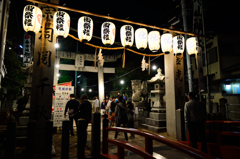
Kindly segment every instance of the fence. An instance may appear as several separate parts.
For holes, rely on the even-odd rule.
[[[110,143],[118,146],[118,157],[119,159],[123,159],[124,157],[124,149],[127,149],[147,159],[153,159],[154,157],[152,156],[153,152],[153,140],[157,141],[172,147],[185,153],[196,158],[201,159],[210,158],[208,159],[214,158],[214,157],[183,144],[170,140],[162,136],[153,134],[148,132],[140,131],[135,129],[119,128],[113,128],[107,127],[108,123],[108,119],[106,118],[104,119],[103,120],[103,124],[102,149],[101,158],[117,158],[117,156],[108,153],[108,143]],[[108,136],[108,132],[110,131],[117,131],[131,133],[142,136],[145,138],[145,147],[144,147],[123,141],[115,139],[109,139]]]

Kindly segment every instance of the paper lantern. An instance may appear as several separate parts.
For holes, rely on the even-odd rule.
[[[157,52],[160,48],[160,33],[157,31],[151,31],[148,35],[148,45],[149,49],[153,52]]]
[[[84,16],[83,16],[79,18],[78,23],[78,36],[80,40],[84,42],[89,41],[91,40],[93,32],[93,21],[90,17]]]
[[[115,25],[111,22],[105,22],[102,24],[101,31],[101,36],[102,42],[103,44],[108,46],[113,44],[115,40]]]
[[[37,7],[33,5],[28,5],[24,7],[23,14],[23,27],[26,32],[31,31],[37,33],[39,32],[41,27],[42,21],[42,11]]]
[[[184,52],[185,45],[184,38],[182,35],[178,35],[174,37],[173,40],[173,52],[176,54],[180,54]]]
[[[186,42],[187,51],[189,55],[196,54],[198,53],[198,41],[196,37],[190,37],[192,38],[188,38]]]
[[[133,45],[134,39],[134,30],[132,26],[130,25],[125,25],[121,27],[120,32],[121,38],[121,42],[123,47],[131,47]]]
[[[161,38],[161,48],[164,53],[165,51],[165,54],[169,54],[170,51],[172,51],[172,34],[168,33],[166,33],[162,35]]]
[[[62,11],[58,11],[54,13],[53,20],[53,24],[54,34],[57,36],[61,36],[65,38],[67,37],[69,32],[70,26],[70,17],[66,12]]]
[[[143,50],[147,47],[148,33],[147,29],[143,28],[140,28],[136,30],[135,33],[135,41],[137,49]]]

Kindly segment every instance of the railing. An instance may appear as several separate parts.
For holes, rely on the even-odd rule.
[[[239,126],[240,125],[240,121],[206,121],[206,124],[208,128],[208,130],[206,130],[206,133],[209,134],[215,134],[217,139],[217,144],[221,145],[222,143],[222,136],[236,136],[240,137],[240,132],[236,131],[225,130],[221,128],[225,125],[229,125],[227,126],[232,125],[237,126],[237,125]]]
[[[123,159],[124,157],[124,149],[127,149],[147,159],[153,159],[153,140],[157,141],[172,147],[198,159],[203,159],[208,158],[210,159],[215,157],[188,146],[166,138],[160,135],[153,134],[148,132],[136,130],[137,129],[117,128],[113,128],[107,127],[108,121],[109,120],[105,118],[103,121],[103,134],[102,151],[101,158],[116,158]],[[115,139],[109,139],[108,136],[108,132],[111,131],[118,131],[123,132],[130,133],[142,136],[145,138],[145,146],[144,148],[138,145],[137,145],[119,140]],[[108,154],[108,143],[110,143],[118,146],[118,157],[112,154]]]

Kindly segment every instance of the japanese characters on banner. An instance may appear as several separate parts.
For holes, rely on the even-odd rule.
[[[23,49],[23,62],[26,67],[28,65],[31,64],[32,60],[31,49],[31,35],[30,35],[26,33],[24,35],[24,41],[23,46],[24,44]]]
[[[64,115],[65,108],[66,104],[70,99],[70,94],[73,94],[74,92],[74,86],[56,86],[55,93],[55,103],[54,110],[53,121],[53,125],[56,127],[62,126],[62,121],[65,120]],[[68,119],[68,116],[67,117],[66,119]],[[69,115],[67,114],[66,112],[66,115]]]
[[[75,63],[75,67],[84,67],[84,55],[76,54]]]

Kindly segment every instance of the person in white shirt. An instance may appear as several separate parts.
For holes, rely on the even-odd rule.
[[[100,108],[98,97],[95,97],[94,99],[93,106],[94,110],[95,108],[95,112],[99,112],[99,106]]]

